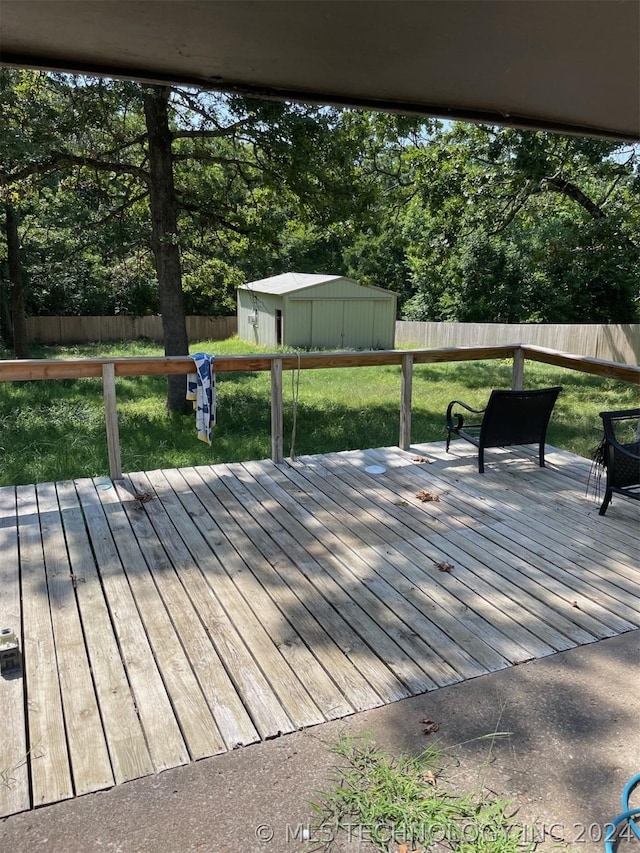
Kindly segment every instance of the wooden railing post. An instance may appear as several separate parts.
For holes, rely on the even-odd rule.
[[[271,457],[273,462],[280,463],[284,462],[283,449],[283,408],[282,385],[282,358],[273,358],[271,365]]]
[[[103,389],[105,409],[105,416],[110,476],[112,480],[122,479],[122,467],[116,399],[115,368],[113,363],[104,363],[102,367]]]
[[[522,390],[523,386],[524,368],[525,356],[523,348],[520,346],[514,349],[513,357],[512,378],[512,386],[511,390]]]
[[[401,391],[400,414],[400,426],[399,445],[402,450],[408,450],[411,444],[412,395],[413,357],[413,353],[405,353],[402,358],[402,372]]]

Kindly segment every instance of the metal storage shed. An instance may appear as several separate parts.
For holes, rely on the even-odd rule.
[[[241,338],[259,344],[273,346],[281,345],[315,349],[392,349],[394,345],[397,294],[374,286],[364,286],[351,279],[335,275],[286,273],[240,286],[237,291],[238,319],[238,333]]]

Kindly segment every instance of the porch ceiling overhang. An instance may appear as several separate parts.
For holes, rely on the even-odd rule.
[[[357,106],[633,140],[640,140],[640,2],[634,0],[339,0],[37,0],[1,0],[0,45],[2,64],[97,74],[157,82],[167,82],[278,98]]]

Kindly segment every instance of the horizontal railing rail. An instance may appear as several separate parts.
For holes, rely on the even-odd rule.
[[[217,355],[215,359],[215,372],[250,372],[269,371],[274,361],[279,359],[284,370],[300,369],[315,369],[369,366],[401,365],[404,354],[413,353],[415,363],[462,361],[486,359],[511,358],[518,345],[462,347],[421,350],[381,350],[361,352],[317,352],[233,355]],[[0,361],[0,381],[42,380],[101,377],[103,364],[113,364],[116,376],[187,374],[193,370],[193,360],[186,356],[150,356],[146,357],[54,359],[32,359]]]
[[[215,373],[271,371],[271,439],[272,459],[276,462],[283,462],[283,426],[282,371],[396,365],[402,368],[400,403],[400,424],[399,447],[407,450],[411,443],[412,380],[414,365],[491,359],[513,359],[512,389],[523,388],[524,366],[527,359],[602,377],[633,383],[640,383],[640,367],[566,353],[532,345],[513,344],[500,346],[449,347],[445,348],[356,352],[320,352],[226,355],[215,356]],[[121,479],[122,473],[115,381],[117,377],[188,374],[195,368],[191,357],[160,357],[151,357],[5,360],[0,362],[0,381],[28,381],[88,378],[102,378],[110,472],[111,479]]]

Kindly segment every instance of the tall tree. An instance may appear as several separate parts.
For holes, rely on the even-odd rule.
[[[186,335],[181,260],[186,250],[181,237],[188,228],[200,230],[209,242],[226,242],[231,234],[241,247],[258,251],[277,241],[275,229],[280,218],[271,211],[295,210],[295,216],[327,223],[353,203],[349,185],[355,150],[349,136],[341,136],[337,112],[328,109],[255,101],[197,92],[106,81],[76,80],[58,75],[48,79],[57,93],[67,98],[67,113],[74,116],[74,125],[47,155],[50,167],[75,171],[81,181],[93,180],[93,196],[100,199],[100,218],[109,219],[109,207],[120,210],[145,198],[149,204],[151,227],[150,241],[157,273],[166,354],[186,356],[188,344]],[[185,404],[179,376],[169,380],[168,407],[181,411]]]
[[[172,136],[169,124],[168,107],[170,91],[168,87],[147,87],[144,92],[144,110],[146,123],[149,160],[148,187],[152,229],[152,246],[158,280],[160,305],[163,321],[164,346],[166,355],[188,355],[188,340],[182,288],[182,277],[178,236],[178,203],[174,182],[172,146]],[[167,404],[172,411],[186,411],[192,407],[186,402],[183,376],[169,376]]]
[[[2,116],[0,127],[0,195],[4,209],[3,226],[6,261],[8,292],[7,305],[2,306],[4,311],[8,310],[3,321],[4,333],[7,343],[12,347],[17,358],[26,358],[29,354],[25,308],[24,277],[19,226],[21,199],[24,195],[25,183],[37,169],[35,165],[24,167],[32,151],[31,141],[32,133],[29,120],[33,115],[33,105],[26,106],[21,102],[17,89],[20,78],[19,74],[9,69],[0,69],[0,100]],[[13,172],[19,165],[21,168],[20,176],[14,177]],[[26,83],[32,83],[35,75],[29,74]],[[16,132],[17,128],[22,128],[22,134]]]
[[[29,358],[29,350],[25,309],[25,301],[23,275],[21,259],[20,240],[18,230],[18,215],[13,205],[9,202],[5,202],[5,216],[10,295],[12,344],[16,358]]]

